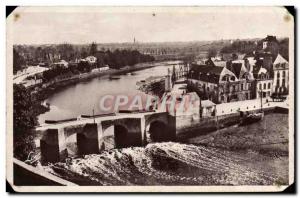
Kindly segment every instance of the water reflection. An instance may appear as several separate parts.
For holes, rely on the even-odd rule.
[[[45,120],[57,120],[71,118],[76,117],[82,114],[86,114],[91,115],[94,108],[96,114],[104,113],[99,109],[99,101],[101,97],[105,95],[126,94],[126,95],[143,94],[141,91],[137,90],[136,86],[136,82],[144,79],[151,76],[160,75],[167,75],[167,68],[171,68],[171,66],[158,66],[156,67],[150,68],[143,70],[133,72],[127,74],[119,75],[120,79],[109,79],[109,76],[105,76],[92,79],[90,81],[80,82],[74,85],[69,86],[64,89],[59,91],[50,97],[48,98],[46,102],[50,103],[50,111],[47,112],[39,116],[39,122],[43,124]]]

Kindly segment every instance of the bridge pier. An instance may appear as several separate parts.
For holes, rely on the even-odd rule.
[[[168,141],[176,141],[176,116],[168,115]]]
[[[42,163],[45,162],[58,162],[64,160],[68,155],[65,139],[64,130],[63,128],[60,128],[56,129],[46,129],[45,133],[40,141],[40,147],[41,151]]]
[[[167,112],[155,112],[153,113],[146,113],[143,115],[136,115],[136,117],[125,117],[114,119],[97,120],[93,122],[89,120],[71,123],[70,122],[48,127],[44,127],[40,129],[43,133],[40,142],[40,146],[42,159],[42,163],[47,162],[55,162],[64,161],[68,156],[68,150],[73,153],[81,155],[91,154],[95,154],[105,150],[135,146],[144,146],[148,143],[153,142],[176,141],[176,117],[168,114]],[[75,143],[77,144],[77,150],[70,146]]]
[[[88,123],[83,127],[82,132],[77,134],[77,142],[78,150],[79,154],[84,155],[88,154],[99,153],[99,143],[98,132],[98,128],[96,123]]]

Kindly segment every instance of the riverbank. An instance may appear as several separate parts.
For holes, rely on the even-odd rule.
[[[49,95],[45,95],[45,97],[51,95],[51,93],[57,89],[80,82],[92,79],[93,78],[110,75],[117,75],[130,72],[135,71],[141,70],[157,66],[155,62],[150,62],[152,63],[143,63],[137,64],[133,66],[129,66],[119,69],[111,69],[104,71],[98,71],[86,73],[84,73],[65,78],[59,79],[59,78],[46,83],[38,84],[28,88],[32,89],[38,92],[41,91],[49,91]]]
[[[138,71],[146,69],[163,65],[167,65],[171,63],[176,63],[171,61],[167,61],[165,62],[154,62],[140,63],[133,66],[128,66],[121,69],[111,69],[104,71],[91,72],[72,76],[67,78],[53,80],[53,81],[41,84],[34,86],[28,88],[31,92],[41,103],[52,95],[61,90],[69,86],[82,82],[88,81],[94,78],[97,78],[107,76],[120,75],[136,71]],[[44,113],[45,111],[41,112]]]
[[[212,117],[197,118],[181,116],[182,117],[176,117],[176,129],[177,141],[185,141],[188,139],[193,137],[206,135],[212,133],[221,129],[225,129],[234,125],[236,125],[240,123],[240,119],[241,119],[239,111],[234,113],[229,113],[216,116]],[[272,106],[270,107],[264,107],[263,110],[265,115],[277,113],[286,114],[288,114],[288,110],[287,108],[283,108],[279,106]],[[257,112],[261,110],[259,109],[254,109],[256,110],[251,110],[251,112]]]
[[[288,172],[289,168],[289,138],[288,115],[287,113],[279,113],[275,111],[268,111],[262,121],[245,126],[239,126],[235,125],[207,134],[195,136],[182,142],[202,146],[204,146],[209,149],[213,148],[221,150],[225,153],[229,152],[241,157],[238,160],[239,164],[244,165],[251,169],[255,168],[265,172],[267,172],[277,178],[274,182],[278,185],[287,185],[289,182],[289,176]]]
[[[288,153],[288,118],[287,114],[270,113],[265,116],[264,121],[245,126],[233,126],[202,136],[198,136],[179,143],[173,142],[155,143],[151,143],[144,147],[132,147],[120,149],[114,149],[97,154],[85,155],[84,158],[70,158],[68,162],[61,162],[44,166],[43,169],[57,176],[80,185],[107,185],[178,185],[285,185],[289,184],[288,175],[289,166]],[[263,130],[264,123],[269,127]]]

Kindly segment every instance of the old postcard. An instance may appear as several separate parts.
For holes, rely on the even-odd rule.
[[[7,179],[14,190],[20,192],[250,192],[283,191],[294,182],[294,23],[293,8],[277,7],[94,7],[29,7],[16,7],[7,17]]]

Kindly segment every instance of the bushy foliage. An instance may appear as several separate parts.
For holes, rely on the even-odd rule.
[[[25,65],[25,61],[23,57],[19,55],[19,52],[18,54],[17,50],[13,49],[13,71],[14,75],[18,70],[21,70],[22,66]]]
[[[279,53],[287,60],[289,60],[289,40],[290,39],[286,38],[279,41]]]
[[[36,103],[34,99],[33,101],[30,92],[22,85],[18,85],[14,84],[13,89],[13,128],[14,150],[14,156],[21,160],[25,160],[29,154],[35,147],[33,140],[33,135],[31,131],[37,123],[37,116],[38,112],[35,111]]]
[[[118,49],[112,52],[109,50],[106,51],[97,56],[97,61],[99,65],[99,66],[104,65],[108,65],[112,68],[116,68],[117,69],[121,68],[125,66],[132,66],[138,63],[154,61],[154,57],[147,55],[141,54],[139,51],[135,50],[120,50]]]
[[[119,69],[126,66],[132,66],[138,63],[154,61],[154,58],[151,56],[142,54],[136,50],[131,51],[129,50],[116,50],[112,52],[108,50],[109,51],[102,52],[95,55],[97,59],[97,63],[95,64],[90,64],[89,62],[85,61],[81,61],[77,64],[69,64],[69,67],[67,68],[62,67],[58,66],[44,72],[43,71],[43,76],[46,81],[49,81],[56,78],[56,77],[64,75],[70,75],[89,72],[94,68],[99,67],[103,67],[104,65],[108,65],[112,68]]]
[[[232,44],[224,46],[221,50],[221,53],[237,53],[235,52],[244,53],[249,53],[255,51],[253,50],[257,50],[257,46],[254,41],[244,41],[236,40],[238,41],[234,41]]]

